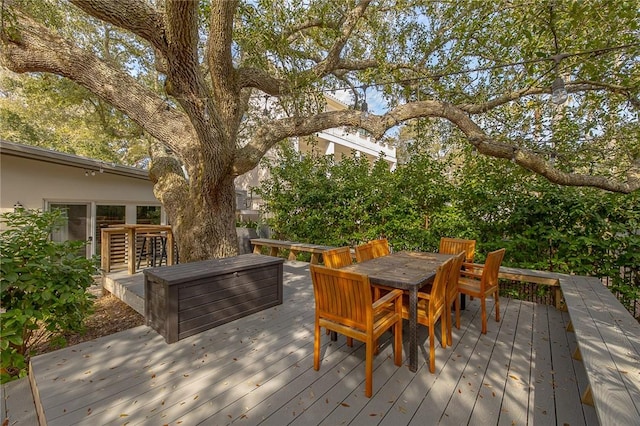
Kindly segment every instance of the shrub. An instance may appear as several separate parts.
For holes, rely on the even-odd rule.
[[[86,243],[77,241],[60,243],[52,241],[50,234],[64,223],[65,217],[62,211],[44,212],[23,209],[16,212],[4,213],[0,217],[4,229],[0,234],[0,300],[2,308],[0,315],[2,326],[0,333],[1,365],[1,383],[27,375],[27,368],[31,348],[41,339],[53,336],[53,343],[60,346],[66,344],[62,333],[83,331],[83,321],[92,310],[92,297],[86,290],[93,282],[93,275],[96,271],[96,262],[78,254]]]

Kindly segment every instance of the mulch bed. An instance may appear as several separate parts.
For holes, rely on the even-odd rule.
[[[94,302],[94,313],[88,317],[85,324],[86,329],[84,333],[70,333],[65,336],[67,342],[67,346],[75,345],[87,341],[142,325],[145,323],[144,317],[116,297],[109,293],[105,295],[99,295]],[[60,348],[51,346],[48,341],[43,343],[33,348],[36,356],[37,355],[53,351]]]

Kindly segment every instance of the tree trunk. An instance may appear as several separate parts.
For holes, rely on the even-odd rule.
[[[238,245],[235,227],[235,187],[232,178],[228,178],[225,183],[221,184],[216,190],[205,193],[195,190],[190,191],[191,195],[188,199],[179,200],[179,203],[164,203],[171,221],[176,240],[181,263],[238,255]]]
[[[154,194],[162,202],[171,224],[178,249],[180,263],[234,256],[238,254],[238,242],[235,227],[235,192],[234,177],[230,175],[223,176],[216,182],[212,179],[193,176],[186,179],[177,160],[167,156],[155,156],[150,172],[150,177],[154,184]],[[204,169],[203,165],[192,170]]]

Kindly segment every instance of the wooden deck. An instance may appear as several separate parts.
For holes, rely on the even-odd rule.
[[[420,353],[418,371],[412,374],[406,366],[406,351],[408,343],[405,338],[405,366],[394,367],[388,333],[374,362],[374,393],[371,399],[364,398],[364,347],[357,342],[350,349],[341,335],[335,343],[324,335],[323,358],[320,371],[313,371],[313,294],[307,263],[285,262],[283,304],[212,329],[169,345],[151,328],[144,326],[33,358],[32,375],[48,425],[102,424],[137,425],[220,425],[224,424],[303,425],[321,424],[382,425],[490,425],[598,425],[594,409],[580,403],[580,395],[587,385],[584,367],[570,357],[576,345],[573,334],[565,332],[568,315],[552,307],[507,299],[501,301],[502,322],[496,323],[491,315],[486,336],[480,333],[479,300],[467,301],[467,308],[462,314],[462,329],[454,331],[454,348],[436,348],[436,374],[430,374],[424,361],[426,330],[419,326]]]

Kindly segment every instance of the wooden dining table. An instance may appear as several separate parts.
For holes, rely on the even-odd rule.
[[[433,280],[438,266],[454,256],[446,254],[423,252],[400,251],[391,254],[341,268],[342,270],[368,275],[371,284],[399,289],[408,293],[409,297],[409,369],[413,372],[417,371],[418,357],[417,328],[417,305],[419,289]]]

